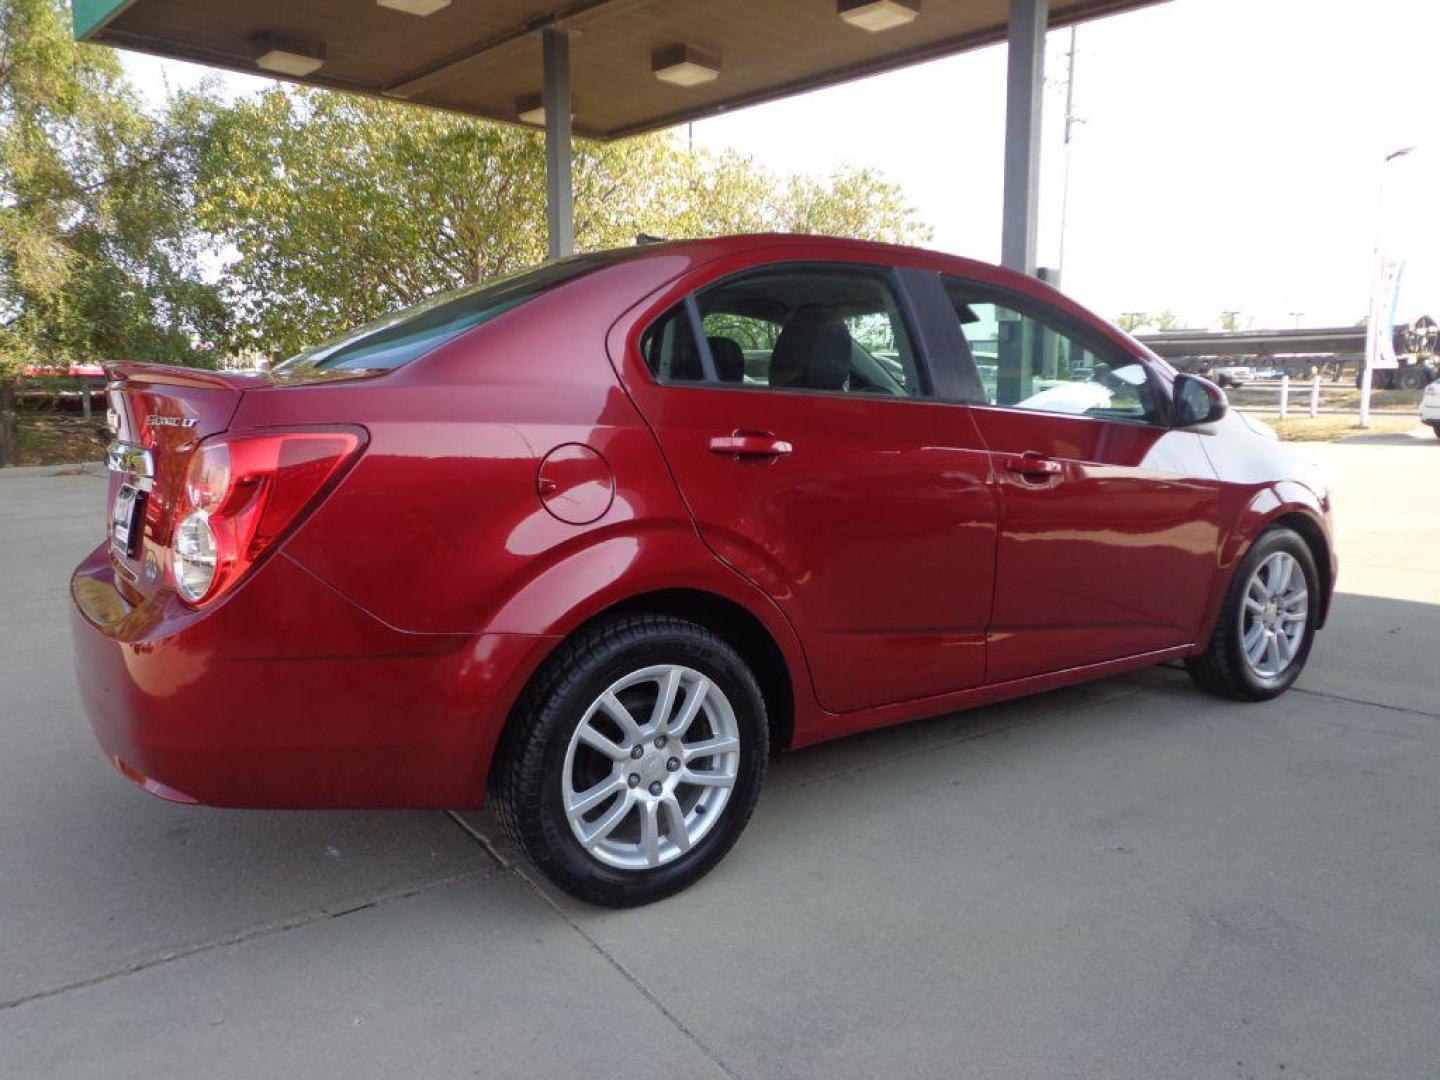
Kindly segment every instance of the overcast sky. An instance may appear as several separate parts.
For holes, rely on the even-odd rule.
[[[1361,5],[1318,0],[1172,0],[1156,7],[1087,24],[1079,28],[1074,110],[1082,119],[1072,143],[1064,289],[1103,315],[1173,308],[1190,326],[1213,325],[1220,310],[1239,310],[1262,326],[1314,325],[1356,322],[1366,311],[1382,173],[1386,170],[1385,231],[1387,247],[1406,259],[1400,314],[1440,313],[1440,5],[1429,0],[1371,0]],[[935,233],[933,247],[993,261],[999,258],[1005,48],[1000,46],[696,123],[695,145],[737,149],[780,171],[824,172],[843,165],[874,166],[901,185]],[[1061,137],[1068,30],[1049,35],[1040,261],[1052,265],[1058,256],[1064,159]],[[205,71],[190,65],[132,56],[126,62],[148,95],[163,97],[163,86],[191,86]],[[237,93],[263,85],[260,80],[231,76],[225,81]],[[1419,149],[1383,169],[1385,154],[1413,144]]]

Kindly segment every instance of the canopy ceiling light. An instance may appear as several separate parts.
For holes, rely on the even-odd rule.
[[[538,126],[543,126],[545,122],[545,112],[542,94],[531,94],[522,96],[516,99],[515,106],[516,118],[521,122]]]
[[[717,55],[683,43],[655,50],[652,54],[652,72],[657,79],[677,86],[690,87],[716,80],[720,72],[720,61]]]
[[[838,0],[837,12],[842,20],[850,25],[869,32],[879,32],[909,24],[918,17],[921,0]]]
[[[324,44],[300,39],[270,31],[263,31],[250,38],[255,64],[262,70],[298,78],[306,76],[319,69],[325,62],[326,52]]]
[[[389,8],[412,15],[423,17],[428,16],[448,6],[452,0],[375,0],[379,6]]]

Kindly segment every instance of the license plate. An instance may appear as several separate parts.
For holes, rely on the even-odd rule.
[[[112,517],[112,549],[126,559],[134,556],[141,529],[141,514],[144,502],[141,491],[133,485],[123,483],[116,495]]]

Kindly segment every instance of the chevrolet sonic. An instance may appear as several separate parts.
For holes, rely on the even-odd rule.
[[[1325,618],[1335,577],[1328,488],[1263,427],[1232,411],[1215,385],[1176,371],[1132,339],[1036,280],[967,260],[901,247],[793,236],[739,236],[581,255],[423,302],[293,357],[263,376],[122,363],[108,371],[116,438],[109,451],[108,533],[72,578],[75,667],[98,742],[122,774],[163,799],[235,807],[478,807],[489,792],[510,838],[557,885],[596,904],[633,905],[674,893],[709,871],[736,841],[754,808],[772,751],[1178,659],[1205,690],[1258,702],[1292,685]]]

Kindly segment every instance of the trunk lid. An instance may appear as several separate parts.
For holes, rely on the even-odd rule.
[[[167,581],[167,558],[175,514],[193,452],[202,438],[227,429],[246,390],[272,385],[264,375],[220,372],[164,365],[123,363],[107,365],[107,395],[114,438],[107,455],[109,478],[107,523],[110,547],[119,585],[133,602],[155,594]]]

